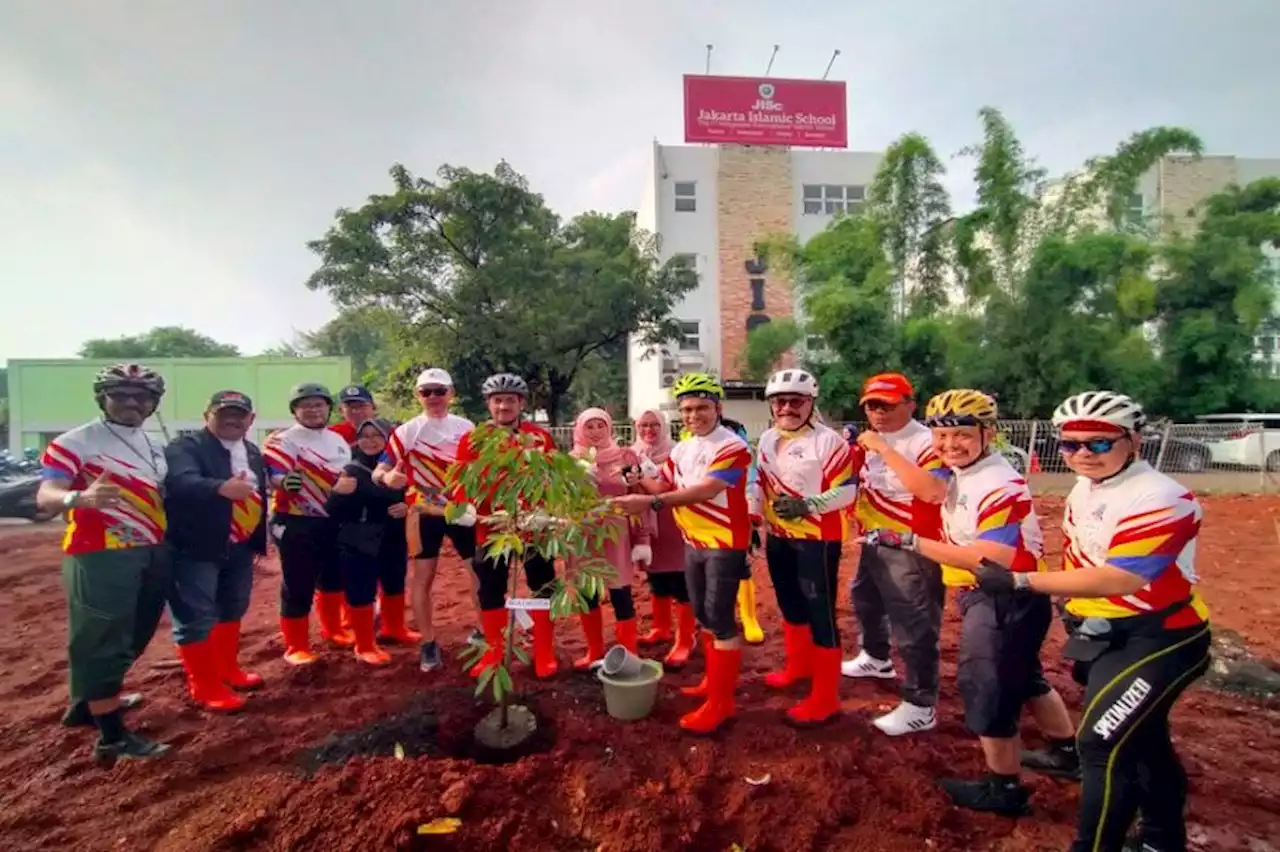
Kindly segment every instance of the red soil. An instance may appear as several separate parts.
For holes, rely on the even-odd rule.
[[[954,683],[957,622],[950,615],[945,633],[940,727],[935,733],[898,741],[877,735],[869,719],[896,700],[891,685],[844,683],[844,720],[820,731],[797,732],[780,723],[780,712],[795,698],[766,692],[760,677],[781,658],[780,624],[762,564],[756,567],[767,644],[747,651],[737,719],[717,737],[698,741],[678,734],[675,721],[690,703],[675,688],[699,675],[701,664],[669,677],[652,718],[627,726],[606,716],[598,686],[586,675],[564,674],[545,684],[521,673],[516,678],[555,735],[550,749],[505,766],[479,765],[460,757],[360,758],[305,775],[299,756],[332,733],[360,728],[416,702],[436,709],[443,752],[459,755],[483,710],[459,671],[424,678],[405,648],[387,670],[369,671],[344,652],[329,652],[312,668],[292,671],[282,662],[275,624],[276,566],[260,571],[242,660],[267,678],[268,685],[238,717],[210,717],[185,703],[166,625],[129,680],[148,700],[131,718],[146,732],[176,746],[165,760],[101,771],[88,760],[92,731],[66,731],[56,724],[65,702],[64,619],[55,538],[45,531],[0,529],[0,586],[10,613],[0,643],[0,849],[313,850],[454,849],[528,852],[728,850],[735,844],[750,852],[976,850],[1062,850],[1069,842],[1077,795],[1074,785],[1034,777],[1035,814],[1018,821],[952,809],[932,784],[939,774],[980,772],[979,748],[963,727]],[[1274,850],[1280,810],[1280,707],[1194,688],[1178,706],[1173,727],[1192,782],[1189,818],[1193,850]],[[1280,657],[1277,565],[1280,498],[1209,498],[1199,563],[1216,624],[1239,631],[1262,656]],[[460,643],[471,620],[462,565],[449,558],[438,591],[445,644]],[[1049,675],[1074,707],[1081,694],[1057,654],[1062,635],[1056,627],[1043,655]],[[419,836],[416,827],[444,815],[463,823],[453,836]],[[558,632],[564,661],[582,647],[575,626],[563,623]],[[1055,559],[1060,502],[1045,500],[1042,507]],[[844,604],[845,645],[853,648],[857,631]],[[771,782],[755,787],[744,780],[769,774]]]

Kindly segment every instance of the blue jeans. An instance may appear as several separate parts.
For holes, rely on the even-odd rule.
[[[205,641],[216,623],[240,621],[248,610],[253,578],[253,553],[247,545],[232,545],[228,555],[217,561],[194,560],[178,555],[174,558],[170,611],[175,642],[180,646]]]

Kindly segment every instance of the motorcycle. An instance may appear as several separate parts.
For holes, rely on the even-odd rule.
[[[58,513],[51,514],[37,509],[36,496],[41,480],[40,475],[28,475],[0,482],[0,518],[14,518],[40,523],[52,520]]]

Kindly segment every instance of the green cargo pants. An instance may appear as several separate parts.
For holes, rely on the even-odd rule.
[[[126,674],[153,637],[165,606],[169,587],[171,554],[167,544],[110,550],[65,556],[62,574],[68,602],[68,654],[71,702],[98,701],[114,698],[121,691]]]

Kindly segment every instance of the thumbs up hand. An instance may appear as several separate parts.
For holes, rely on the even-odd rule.
[[[337,480],[332,489],[333,493],[341,495],[348,495],[352,493],[356,490],[357,484],[356,479],[344,471]]]
[[[403,462],[395,466],[392,470],[384,472],[381,479],[384,486],[393,490],[404,489],[407,484],[407,476],[405,472]]]
[[[95,479],[76,498],[76,505],[96,509],[102,509],[113,508],[119,504],[121,488],[112,482],[110,472],[105,470]]]

